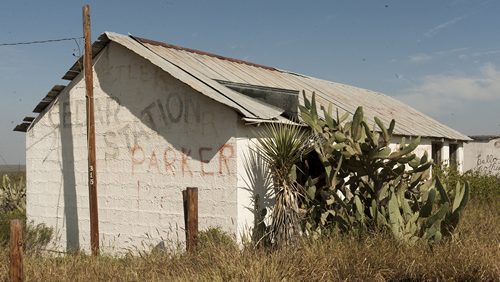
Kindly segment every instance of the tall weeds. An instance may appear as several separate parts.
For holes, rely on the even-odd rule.
[[[29,255],[25,257],[25,272],[27,281],[231,281],[274,281],[278,280],[305,281],[493,281],[498,281],[500,277],[500,228],[499,211],[483,205],[472,204],[464,215],[463,221],[458,230],[458,236],[453,240],[432,245],[422,244],[411,246],[399,243],[390,236],[382,233],[370,234],[360,237],[335,235],[327,236],[315,241],[302,241],[295,247],[284,247],[278,251],[273,251],[263,248],[236,248],[231,238],[212,231],[201,236],[203,244],[201,251],[195,254],[154,251],[141,257],[127,256],[116,258],[107,256],[91,257],[81,253],[62,256],[42,255]],[[8,276],[8,262],[7,251],[0,253],[0,280],[6,280]]]

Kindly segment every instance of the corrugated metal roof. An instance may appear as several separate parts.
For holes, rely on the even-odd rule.
[[[375,115],[387,124],[393,119],[397,120],[395,134],[402,135],[444,138],[455,140],[471,140],[467,136],[437,121],[401,102],[384,94],[361,88],[339,83],[324,80],[304,75],[205,52],[141,38],[106,32],[93,45],[93,52],[94,56],[102,50],[109,41],[116,42],[141,56],[199,92],[238,111],[245,117],[253,120],[260,119],[277,119],[282,114],[283,110],[254,99],[232,90],[217,81],[223,81],[267,87],[303,91],[309,94],[315,92],[319,106],[327,107],[331,104],[338,109],[340,113],[345,112],[353,114],[358,106],[363,106],[366,118],[372,121]],[[65,75],[65,79],[73,79],[81,70],[81,60],[78,60]]]
[[[375,115],[388,124],[392,118],[397,122],[395,133],[400,135],[421,136],[443,138],[455,140],[471,140],[467,136],[440,123],[424,114],[393,98],[384,94],[361,88],[339,83],[323,80],[308,76],[268,67],[204,52],[140,38],[135,38],[150,50],[160,55],[165,59],[173,62],[182,69],[193,70],[193,73],[200,74],[213,80],[219,80],[261,86],[288,89],[300,91],[304,90],[308,93],[316,92],[317,102],[322,106],[327,107],[330,103],[337,107],[341,113],[346,112],[353,114],[358,106],[363,106],[365,114],[368,120],[373,120]]]
[[[35,119],[34,117],[25,117],[21,123],[17,125],[16,126],[13,130],[13,131],[26,132],[29,127],[31,124]]]
[[[270,119],[275,118],[281,114],[283,110],[246,96],[230,89],[213,80],[198,69],[194,68],[173,56],[168,54],[169,48],[153,45],[139,41],[130,36],[126,36],[114,33],[106,33],[108,39],[122,45],[148,60],[174,77],[185,83],[197,91],[211,98],[236,110],[246,117]]]

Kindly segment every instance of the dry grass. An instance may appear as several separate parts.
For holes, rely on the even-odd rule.
[[[80,254],[57,257],[26,256],[25,261],[25,272],[27,281],[130,281],[213,280],[217,281],[226,280],[323,280],[376,281],[393,280],[400,281],[445,280],[483,280],[487,281],[500,280],[500,240],[499,203],[498,201],[488,204],[470,203],[461,226],[459,236],[451,241],[429,247],[424,245],[408,246],[399,244],[388,237],[378,234],[361,238],[352,238],[335,236],[314,242],[305,242],[298,247],[272,252],[260,249],[246,248],[240,252],[230,244],[208,245],[203,246],[197,255],[183,254],[153,253],[140,257],[115,258],[106,256],[95,258]],[[8,255],[4,250],[0,256],[0,279],[7,279]]]

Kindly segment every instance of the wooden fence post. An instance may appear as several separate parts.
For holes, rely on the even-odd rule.
[[[186,248],[188,252],[194,251],[196,249],[198,236],[198,188],[194,187],[188,187],[187,189],[182,191],[183,198],[184,212],[185,229],[186,235]]]
[[[10,281],[13,282],[23,281],[23,245],[22,222],[18,219],[14,219],[16,220],[11,220],[10,225]]]

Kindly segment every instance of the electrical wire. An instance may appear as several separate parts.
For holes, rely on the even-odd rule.
[[[81,39],[84,37],[72,37],[70,38],[51,39],[44,40],[40,40],[27,42],[6,43],[0,43],[0,47],[3,46],[7,46],[26,45],[37,44],[48,43],[64,41],[67,41]]]

